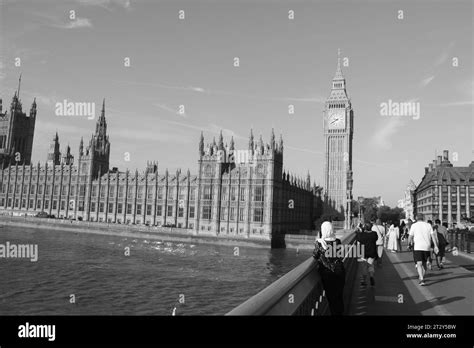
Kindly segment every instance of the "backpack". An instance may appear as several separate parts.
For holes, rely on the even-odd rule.
[[[437,232],[437,236],[438,240],[440,246],[447,246],[449,243],[445,238],[443,234],[439,232]]]
[[[318,242],[317,245],[313,253],[313,257],[317,260],[319,266],[332,273],[336,275],[340,275],[344,274],[345,270],[343,260],[337,257],[327,257],[325,251]]]

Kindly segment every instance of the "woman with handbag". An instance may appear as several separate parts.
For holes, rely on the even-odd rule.
[[[344,315],[344,303],[343,296],[345,281],[345,271],[343,261],[343,259],[334,255],[334,251],[341,242],[335,235],[330,221],[326,221],[321,225],[320,238],[316,240],[313,256],[316,260],[318,264],[318,270],[322,279],[323,287],[326,293],[330,310],[332,315]]]

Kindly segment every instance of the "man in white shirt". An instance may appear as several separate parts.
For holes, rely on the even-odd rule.
[[[439,251],[438,246],[437,239],[433,230],[430,224],[423,221],[423,214],[418,213],[416,217],[416,223],[412,224],[409,234],[409,244],[413,241],[414,244],[413,251],[414,258],[417,265],[417,269],[419,277],[419,285],[423,286],[425,285],[424,278],[426,271],[426,264],[430,256],[431,244],[432,241],[434,245],[434,250],[436,254]]]
[[[372,227],[371,231],[376,232],[378,236],[377,243],[376,241],[377,249],[377,255],[378,257],[377,262],[378,266],[381,266],[382,262],[382,258],[384,246],[384,242],[385,236],[386,233],[385,228],[382,224],[380,219],[377,219],[375,224]]]

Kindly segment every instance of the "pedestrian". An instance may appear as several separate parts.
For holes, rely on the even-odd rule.
[[[441,222],[438,218],[436,221],[435,219],[438,244],[439,251],[436,255],[436,262],[439,269],[443,269],[444,267],[446,246],[449,244],[447,240],[447,229]]]
[[[427,262],[427,266],[429,270],[432,270],[433,260],[433,253],[434,243],[432,240],[430,247],[430,252],[429,257]],[[427,222],[432,228],[434,232],[434,238],[437,242],[437,234],[434,228],[432,220],[428,220]],[[434,258],[436,259],[436,252],[435,254],[434,252],[435,256]],[[437,244],[439,244],[438,242]]]
[[[398,226],[398,222],[395,222],[390,225],[388,233],[388,238],[387,249],[392,252],[397,252],[398,248],[398,242],[400,234],[399,228]]]
[[[404,240],[405,232],[406,225],[404,220],[402,220],[402,221],[399,228],[399,235],[398,244],[400,252],[402,252],[402,241]]]
[[[373,225],[371,230],[377,233],[378,237],[376,244],[377,246],[377,265],[380,266],[382,265],[382,258],[384,246],[385,234],[385,229],[383,225],[381,224],[381,220],[377,219],[375,224]]]
[[[414,245],[413,247],[415,260],[418,274],[419,278],[419,285],[424,287],[425,283],[424,279],[426,272],[426,265],[430,254],[431,246],[431,242],[433,242],[434,246],[435,253],[438,253],[438,247],[434,232],[430,224],[423,221],[423,214],[418,213],[416,217],[416,222],[411,226],[409,234],[409,240],[410,244],[413,240]]]
[[[345,270],[342,258],[333,254],[330,249],[334,250],[339,245],[341,245],[341,241],[335,236],[330,219],[329,219],[321,224],[320,238],[316,240],[313,256],[316,260],[318,264],[318,270],[322,281],[323,287],[326,293],[330,310],[332,315],[343,315],[344,311],[344,301],[343,297],[345,281]]]
[[[414,222],[410,219],[408,219],[407,222],[405,230],[405,238],[407,241],[407,250],[409,251],[413,249],[411,244],[409,243],[408,242],[408,238],[410,229],[413,223]]]
[[[370,282],[371,286],[375,286],[375,271],[374,264],[377,257],[377,247],[376,243],[378,239],[378,235],[371,230],[372,225],[370,223],[366,223],[363,227],[362,232],[357,235],[357,241],[358,245],[363,246],[363,256],[361,260],[363,263],[361,264],[362,270],[362,276],[361,285],[366,287],[367,274],[370,278]]]

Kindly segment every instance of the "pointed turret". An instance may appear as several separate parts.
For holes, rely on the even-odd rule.
[[[57,131],[56,131],[55,135],[50,144],[50,146],[47,157],[47,164],[50,165],[59,165],[60,163],[60,148],[59,139]]]
[[[254,140],[253,131],[251,128],[250,132],[249,141],[249,150],[252,151],[254,150]]]
[[[17,97],[19,100],[20,95],[21,81],[22,76],[21,72],[19,78],[18,89]]]
[[[204,154],[204,141],[203,132],[201,132],[200,140],[199,145],[199,152],[200,156],[203,156]]]
[[[218,149],[220,150],[224,150],[223,138],[222,129],[220,132],[219,138]]]
[[[260,153],[263,154],[264,152],[264,144],[262,136],[262,134],[260,134],[259,142],[258,145]]]
[[[71,153],[71,149],[69,145],[69,143],[66,148],[66,154],[64,155],[62,160],[64,164],[69,165],[73,163],[74,156]]]
[[[233,136],[232,135],[230,143],[230,147],[229,149],[230,151],[234,151],[235,149],[235,145]]]
[[[84,153],[84,146],[83,137],[81,137],[79,148],[79,154],[81,157]]]
[[[106,140],[106,133],[107,125],[105,115],[105,99],[104,97],[102,107],[101,114],[96,124],[96,130],[95,134],[96,136],[102,138],[100,139]]]
[[[340,54],[341,56],[341,51],[342,50],[338,49],[338,55],[337,66],[335,75],[334,80],[339,80],[344,79],[344,78],[341,67],[341,59]]]
[[[344,92],[346,87],[345,84],[345,80],[344,76],[342,72],[341,63],[341,51],[342,50],[338,49],[338,56],[336,72],[332,82],[332,90],[344,90]]]
[[[274,132],[274,128],[272,128],[271,136],[270,145],[271,149],[274,150],[276,146],[275,136]]]
[[[283,144],[283,138],[281,133],[280,132],[279,147],[280,152],[283,152],[284,147]]]
[[[35,97],[31,107],[30,112],[30,117],[36,117],[37,112],[37,108],[36,99]],[[0,112],[1,114],[1,110]]]

